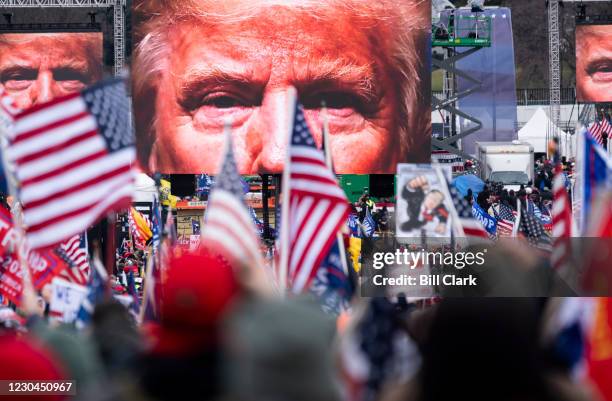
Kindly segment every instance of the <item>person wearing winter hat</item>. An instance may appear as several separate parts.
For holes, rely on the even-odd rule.
[[[297,298],[283,300],[261,299],[240,303],[226,315],[222,326],[224,343],[223,364],[224,391],[228,399],[238,401],[281,400],[304,401],[337,401],[341,399],[336,373],[333,364],[333,341],[335,333],[335,320],[322,312],[319,305],[307,299]]]
[[[166,279],[161,290],[160,309],[160,322],[154,331],[150,350],[144,357],[142,364],[141,386],[148,395],[159,400],[189,399],[192,394],[198,394],[198,399],[211,399],[219,393],[219,340],[218,329],[219,321],[241,295],[241,289],[232,268],[217,255],[209,252],[195,254],[189,253],[177,256],[170,260]]]
[[[42,380],[46,381],[55,380],[64,380],[69,379],[65,376],[63,367],[61,365],[48,350],[42,347],[29,337],[18,337],[9,333],[0,334],[0,379],[5,380],[19,381],[28,380]],[[44,400],[49,401],[64,400],[66,397],[62,395],[31,395],[25,396],[21,395],[9,396],[5,395],[0,398],[7,401],[13,400],[30,401]]]

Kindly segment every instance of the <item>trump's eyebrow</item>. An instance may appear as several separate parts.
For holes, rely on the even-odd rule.
[[[293,83],[300,92],[309,91],[307,92],[329,90],[344,90],[349,91],[366,100],[371,101],[379,97],[377,91],[376,78],[372,64],[361,64],[342,58],[321,58],[310,60],[304,65],[295,66],[293,72]]]
[[[235,68],[224,65],[206,65],[194,65],[184,73],[175,75],[177,86],[177,96],[179,103],[186,106],[204,91],[221,86],[229,86],[246,91],[253,92],[259,92],[265,87],[266,79],[260,78],[256,78],[254,73],[243,68]]]
[[[75,70],[84,72],[89,70],[91,66],[89,61],[76,58],[63,58],[60,60],[56,60],[51,64],[51,69],[64,69],[69,68]],[[7,71],[5,70],[32,69],[38,69],[38,63],[34,67],[31,60],[24,59],[17,57],[10,57],[0,62],[0,70]]]
[[[371,64],[360,65],[354,62],[339,58],[323,58],[321,59],[309,59],[306,63],[294,64],[289,77],[290,83],[296,87],[299,92],[309,92],[329,90],[342,90],[351,92],[367,101],[378,99],[376,80],[373,68]],[[197,65],[192,67],[184,73],[176,76],[179,102],[183,103],[199,92],[213,87],[229,85],[246,90],[261,92],[267,83],[268,76],[264,74],[258,74],[241,66],[219,64],[217,65]]]

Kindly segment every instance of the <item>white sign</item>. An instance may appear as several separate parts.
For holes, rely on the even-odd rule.
[[[52,282],[52,293],[50,305],[50,315],[61,322],[70,323],[74,321],[79,310],[82,302],[88,293],[88,289],[84,286],[78,285],[59,278],[54,278]]]
[[[200,235],[190,235],[189,248],[190,251],[196,251],[198,248],[200,244]]]
[[[396,235],[400,238],[435,238],[446,239],[450,238],[451,226],[451,220],[450,211],[452,207],[452,201],[448,195],[447,185],[443,178],[450,179],[450,166],[434,166],[427,164],[398,164],[396,219]],[[438,175],[435,168],[441,169],[443,176]]]

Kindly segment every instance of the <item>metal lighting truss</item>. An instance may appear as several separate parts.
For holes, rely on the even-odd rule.
[[[550,124],[547,131],[547,140],[553,137],[557,137],[558,133],[554,127],[558,127],[560,122],[560,93],[561,79],[560,56],[559,23],[559,0],[548,0],[548,23],[549,45],[549,70],[550,100],[549,104]]]
[[[113,27],[114,49],[114,74],[119,75],[122,71],[125,64],[125,10],[126,0],[0,0],[0,8],[108,8],[113,7]]]

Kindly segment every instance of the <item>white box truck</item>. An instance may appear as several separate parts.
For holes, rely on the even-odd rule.
[[[534,176],[534,149],[532,145],[528,143],[517,141],[510,142],[477,142],[477,157],[480,163],[480,175],[483,180],[488,180],[492,182],[501,182],[507,190],[518,190],[521,184],[526,186],[529,181],[533,182]]]

